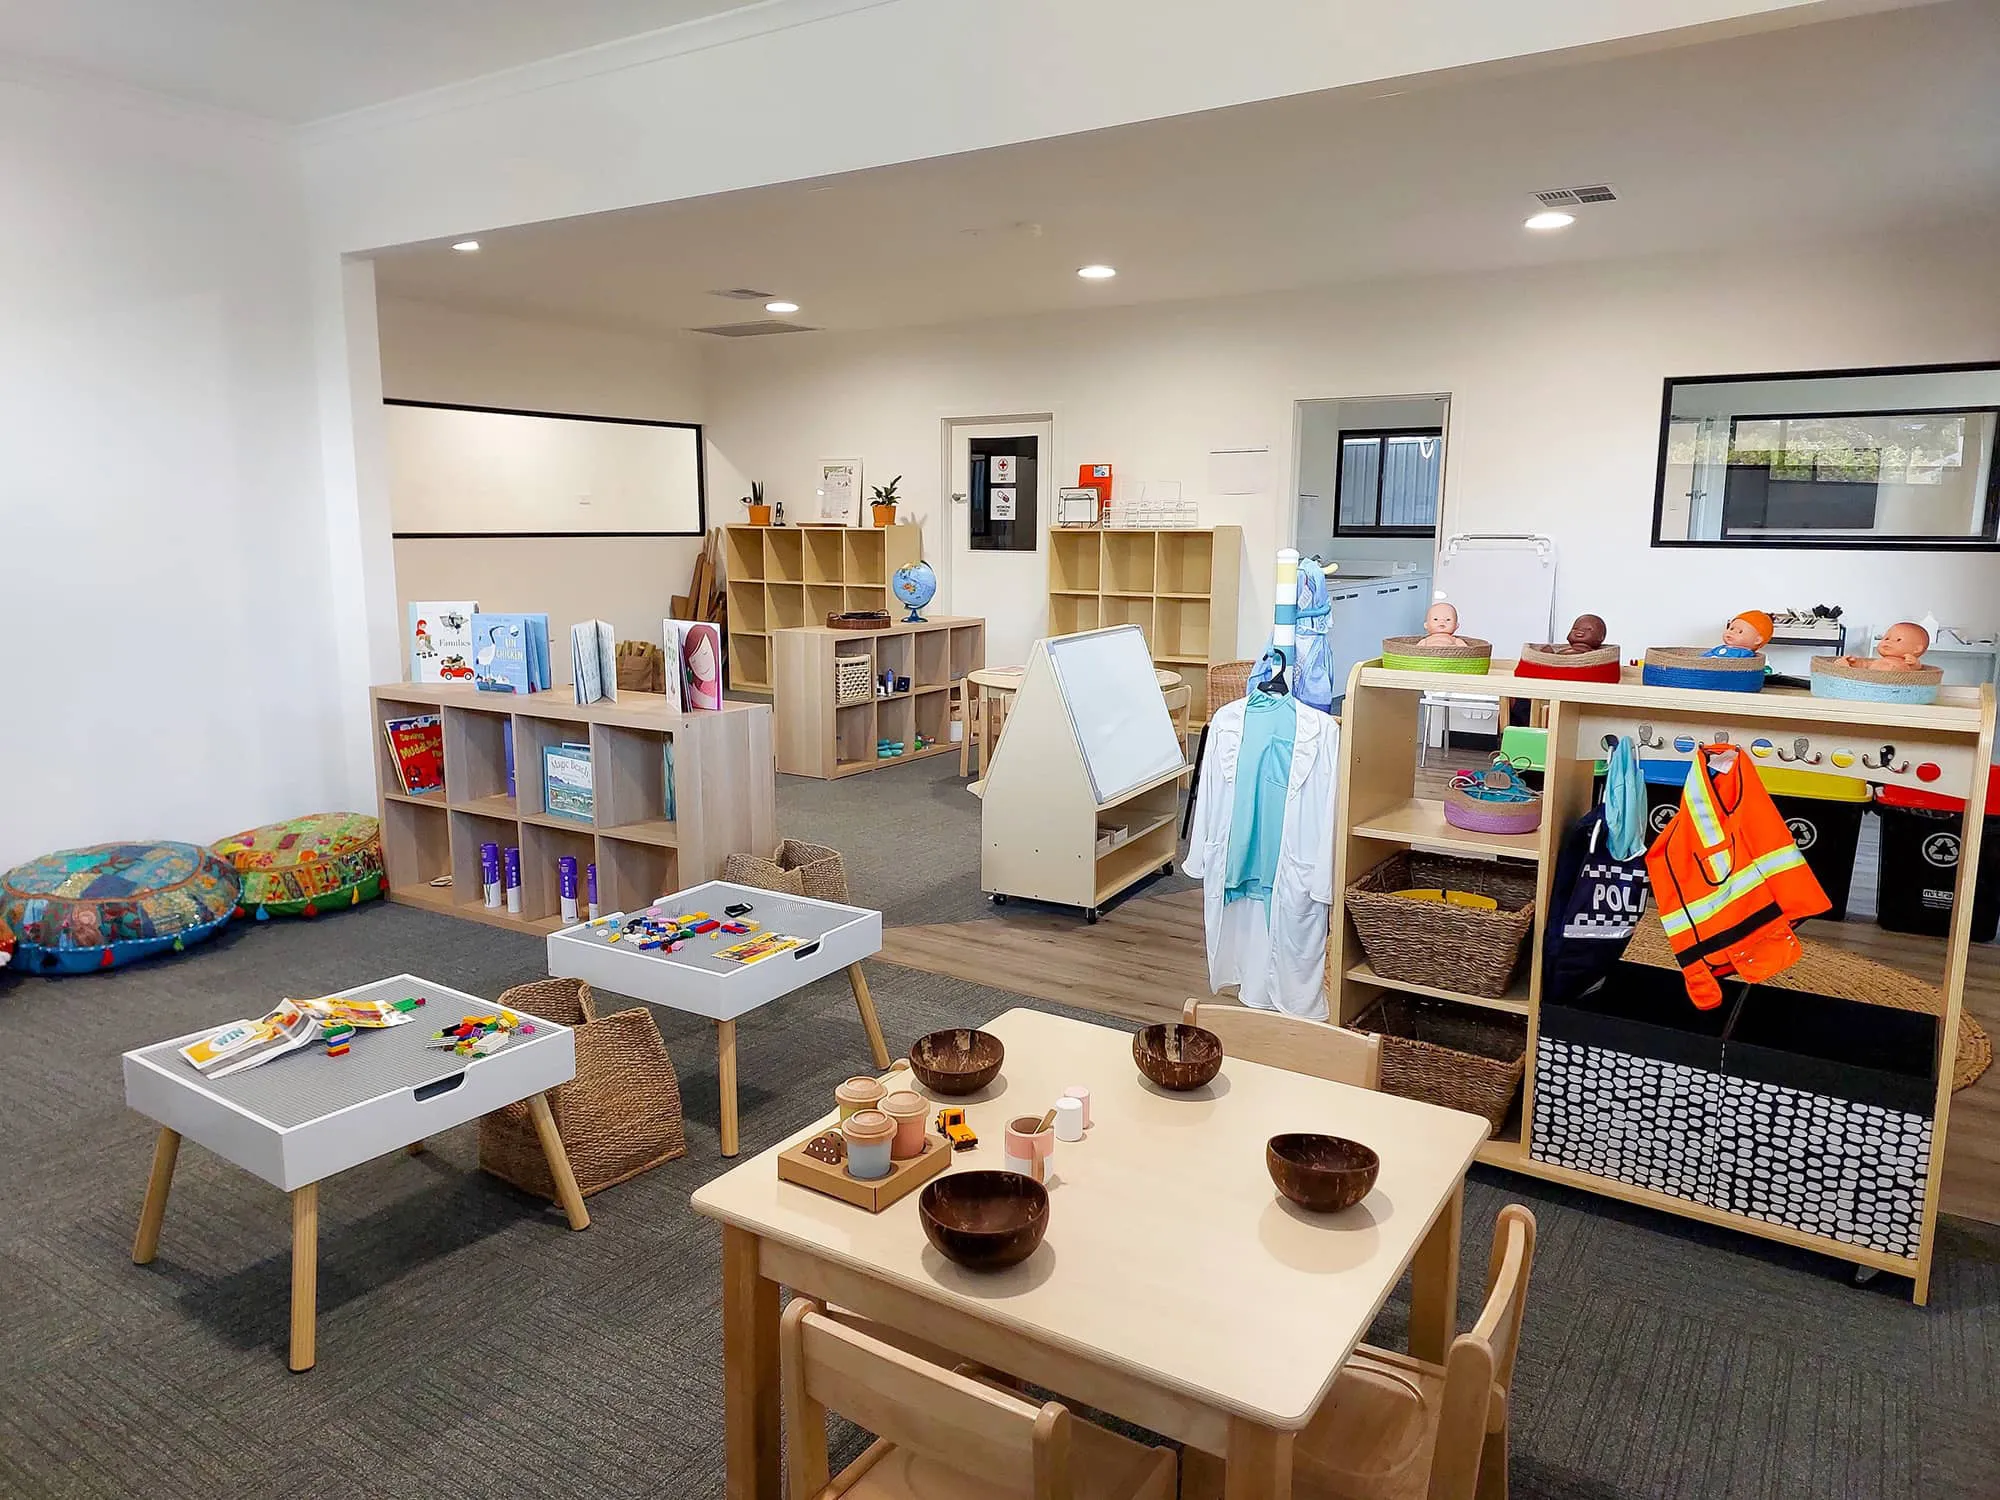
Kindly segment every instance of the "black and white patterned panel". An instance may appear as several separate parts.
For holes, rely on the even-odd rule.
[[[1544,1037],[1539,1037],[1529,1149],[1532,1158],[1697,1202],[1712,1202],[1715,1193],[1714,1120],[1722,1081],[1717,1075],[1673,1063]]]
[[[1917,1254],[1933,1124],[1926,1116],[1804,1092],[1772,1084],[1728,1077],[1718,1112],[1714,1207],[1896,1255]]]

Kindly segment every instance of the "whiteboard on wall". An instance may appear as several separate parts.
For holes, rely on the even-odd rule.
[[[492,409],[393,400],[384,402],[392,527],[396,537],[702,535],[705,530],[703,447],[700,425]]]
[[[1186,766],[1184,751],[1169,714],[1143,634],[1137,626],[1127,625],[1046,640],[1045,644],[1100,806]]]

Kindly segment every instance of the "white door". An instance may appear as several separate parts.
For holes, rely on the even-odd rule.
[[[950,529],[949,609],[953,615],[979,617],[986,620],[986,662],[994,667],[1025,663],[1031,644],[1046,633],[1046,529],[1053,519],[1053,419],[1041,417],[992,422],[947,422],[947,524]]]

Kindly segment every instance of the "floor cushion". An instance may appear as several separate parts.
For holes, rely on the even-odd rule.
[[[23,973],[74,973],[106,968],[201,941],[228,920],[236,905],[241,883],[233,866],[209,851],[188,843],[109,843],[54,853],[19,866],[0,877],[0,923],[14,932],[18,945],[12,967]]]
[[[217,842],[212,851],[233,865],[241,878],[240,911],[261,920],[277,916],[315,916],[327,910],[356,905],[386,893],[380,826],[375,817],[354,813],[317,813],[240,832]]]

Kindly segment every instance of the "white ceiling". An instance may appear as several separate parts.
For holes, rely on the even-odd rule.
[[[946,322],[1034,311],[1236,294],[1354,280],[1861,236],[2000,214],[2000,0],[1959,1],[1630,57],[1602,58],[1525,71],[1302,97],[844,176],[483,234],[481,254],[457,256],[441,245],[406,247],[377,257],[383,294],[664,331],[764,316],[760,307],[707,295],[726,286],[762,287],[803,305],[798,321],[839,329]],[[1533,189],[1609,181],[1623,201],[1579,210],[1576,226],[1550,237],[1522,231]],[[1101,259],[1120,268],[1116,281],[1083,284],[1074,268]]]
[[[0,52],[85,75],[288,123],[313,120],[544,58],[742,7],[756,0],[0,0]]]

